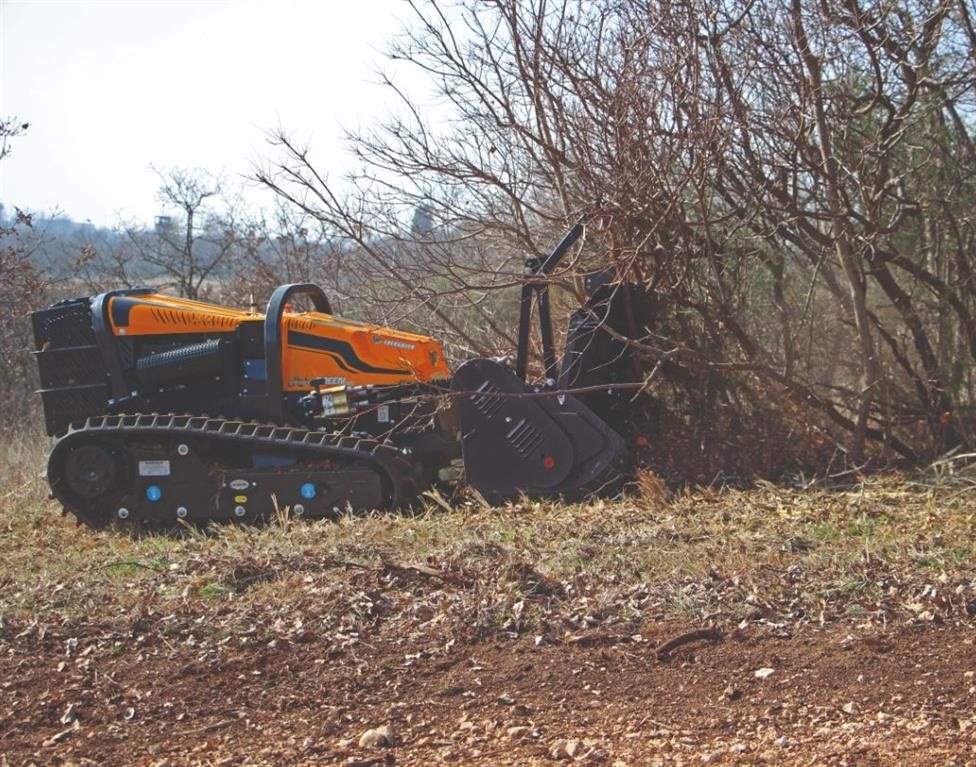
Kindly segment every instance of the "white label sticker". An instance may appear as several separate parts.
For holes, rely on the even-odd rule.
[[[234,490],[238,491],[243,490],[247,490],[251,484],[247,480],[241,479],[234,479],[229,482],[229,487]]]
[[[139,476],[170,476],[170,460],[147,460],[145,461],[139,461]]]
[[[388,405],[380,405],[377,410],[377,422],[382,423],[390,423],[390,409]]]

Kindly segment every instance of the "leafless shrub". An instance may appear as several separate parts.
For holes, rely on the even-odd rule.
[[[32,263],[32,220],[30,215],[18,209],[11,221],[0,220],[0,314],[4,319],[0,326],[0,358],[4,362],[0,367],[0,431],[6,431],[9,427],[22,425],[26,414],[30,412],[29,401],[34,374],[27,357],[21,353],[24,339],[28,332],[28,313],[43,297],[44,280]],[[24,133],[29,125],[13,118],[0,120],[0,161],[11,152],[10,140]]]
[[[583,214],[589,219],[588,237],[567,268],[552,277],[564,308],[580,304],[580,275],[604,268],[651,288],[659,304],[653,325],[633,328],[630,341],[660,374],[639,408],[647,417],[651,458],[663,471],[703,478],[719,470],[736,474],[920,458],[973,442],[975,332],[973,270],[975,29],[970,7],[955,0],[915,0],[909,3],[761,0],[745,4],[620,0],[550,3],[498,1],[414,4],[413,24],[392,48],[392,58],[427,72],[441,106],[428,111],[388,80],[401,108],[384,124],[349,138],[363,168],[343,188],[330,182],[285,131],[274,137],[278,151],[258,178],[330,233],[357,270],[347,292],[380,319],[444,335],[457,357],[512,350],[513,297],[524,257],[542,255],[568,223]],[[424,227],[406,225],[413,211],[423,211]]]

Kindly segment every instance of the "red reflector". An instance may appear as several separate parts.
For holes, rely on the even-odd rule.
[[[554,458],[550,456],[546,456],[543,461],[543,464],[546,469],[551,469],[555,466],[555,462]]]

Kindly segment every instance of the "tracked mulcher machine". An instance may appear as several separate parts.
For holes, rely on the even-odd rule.
[[[428,337],[335,317],[324,292],[314,284],[285,284],[273,292],[264,315],[162,295],[149,288],[114,290],[97,296],[65,300],[32,314],[47,432],[55,438],[46,470],[53,496],[82,522],[98,527],[113,520],[204,523],[211,520],[259,520],[285,507],[298,516],[329,517],[345,511],[403,507],[460,462],[465,482],[493,501],[525,495],[580,497],[618,487],[628,468],[624,405],[634,390],[613,385],[638,380],[627,344],[620,339],[631,335],[640,289],[593,278],[588,304],[572,316],[561,365],[557,366],[546,278],[583,230],[577,223],[547,259],[527,261],[514,370],[501,359],[476,358],[450,372],[440,343]],[[538,384],[526,380],[533,304],[537,304],[545,377]],[[291,310],[301,299],[311,303],[311,311]]]

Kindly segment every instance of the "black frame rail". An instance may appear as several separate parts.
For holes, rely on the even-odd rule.
[[[551,314],[548,277],[557,266],[565,254],[575,243],[584,232],[584,221],[582,217],[567,233],[551,253],[543,260],[531,257],[525,261],[525,270],[526,280],[522,288],[520,303],[520,311],[516,365],[516,375],[525,382],[527,372],[533,296],[537,304],[546,380],[547,385],[557,380],[557,364]]]
[[[281,321],[288,301],[294,296],[303,295],[310,298],[316,311],[326,314],[332,314],[330,302],[321,287],[313,283],[284,284],[275,289],[268,303],[264,323],[264,342],[268,416],[271,423],[284,424],[284,391],[282,377],[282,342]]]

